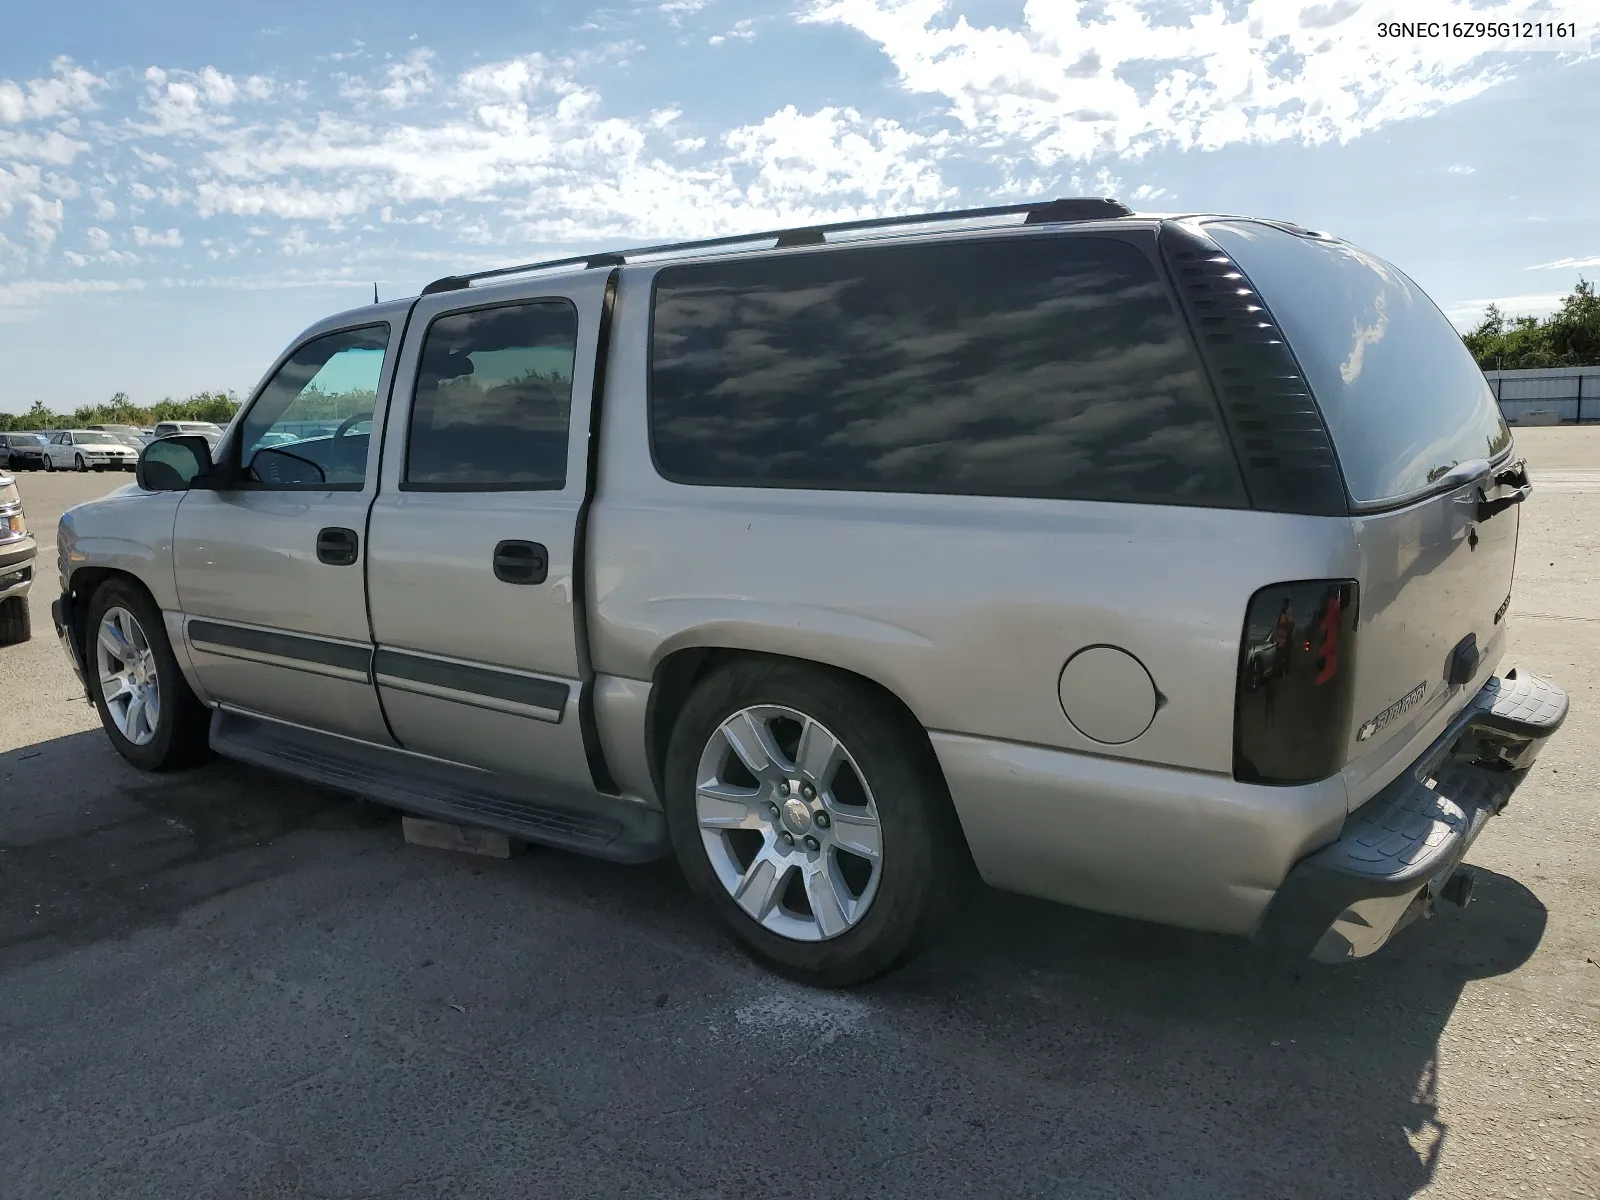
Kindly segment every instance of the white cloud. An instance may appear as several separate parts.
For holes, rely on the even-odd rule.
[[[708,7],[712,0],[668,0],[658,5],[658,11],[664,15],[672,25],[679,25],[687,17],[692,16]]]
[[[379,97],[392,107],[399,108],[425,95],[433,86],[434,78],[430,64],[433,54],[430,50],[418,49],[413,51],[400,63],[390,65],[386,72],[388,83],[376,92]]]
[[[63,166],[71,164],[79,154],[91,148],[89,143],[68,136],[56,129],[41,134],[0,129],[0,159],[41,161]]]
[[[46,280],[34,279],[0,283],[0,321],[18,319],[48,300],[63,297],[77,297],[90,294],[143,289],[144,283],[138,280]]]
[[[145,247],[157,247],[176,248],[182,246],[184,240],[180,231],[175,228],[170,228],[163,232],[151,230],[143,226],[135,225],[133,229],[134,239],[137,245]]]
[[[116,204],[103,198],[97,201],[95,212],[96,220],[110,220],[116,218],[118,210]]]
[[[85,231],[87,239],[91,247],[97,251],[103,252],[111,248],[112,238],[109,232],[102,228],[96,227],[90,227]]]
[[[52,64],[53,76],[48,79],[33,79],[24,84],[0,78],[0,123],[17,124],[25,121],[46,119],[93,107],[95,91],[106,87],[106,80],[85,70],[66,57],[58,57]]]
[[[27,206],[26,229],[29,236],[41,250],[47,250],[53,243],[64,221],[64,206],[60,198],[49,202],[34,192],[23,197]]]
[[[1462,175],[1469,175],[1475,173],[1475,168],[1469,165],[1463,164],[1453,164],[1448,169],[1449,174]]]
[[[1364,6],[1360,22],[1349,20],[1359,6],[1347,2],[1306,8],[1276,0],[1189,6],[1182,21],[1135,0],[1109,0],[1092,5],[1071,0],[1027,0],[1020,28],[977,27],[952,13],[948,0],[816,0],[803,19],[853,28],[875,42],[898,70],[901,85],[913,94],[942,97],[949,117],[973,134],[1021,142],[1041,164],[1108,154],[1139,155],[1157,147],[1210,149],[1242,142],[1347,140],[1396,120],[1422,116],[1477,94],[1509,75],[1506,66],[1487,64],[1480,47],[1468,39],[1378,39],[1376,21],[1387,16],[1416,16],[1387,4]],[[1462,0],[1430,9],[1429,18],[1457,13],[1478,20],[1521,17],[1526,6],[1504,5],[1473,9]]]
[[[136,127],[138,132],[158,137],[213,138],[233,120],[228,110],[241,98],[258,103],[272,96],[276,89],[271,80],[257,76],[248,77],[242,82],[208,65],[198,72],[148,68],[144,73],[145,91],[141,106],[150,118],[150,122]]]
[[[1574,270],[1600,267],[1600,255],[1584,257],[1566,257],[1546,262],[1531,265],[1527,270],[1557,269],[1564,270]]]

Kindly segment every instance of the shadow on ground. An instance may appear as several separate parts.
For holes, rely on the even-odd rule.
[[[1377,957],[1341,969],[1265,958],[1241,940],[1175,930],[984,891],[943,942],[899,973],[845,995],[811,992],[772,979],[731,952],[668,863],[629,869],[548,851],[502,864],[416,850],[417,897],[470,896],[453,910],[447,944],[504,946],[505,925],[526,932],[525,952],[470,955],[434,984],[497,1023],[449,1049],[438,1104],[468,1109],[492,1088],[496,1113],[584,1111],[549,1146],[546,1161],[510,1177],[500,1155],[512,1131],[495,1116],[432,1144],[414,1130],[405,1153],[441,1183],[392,1194],[505,1194],[517,1182],[546,1195],[604,1194],[725,1195],[1410,1196],[1427,1183],[1451,1136],[1437,1108],[1437,1043],[1466,985],[1521,966],[1544,935],[1546,910],[1515,880],[1482,870],[1473,906],[1414,926]],[[75,951],[176,921],[188,908],[249,885],[286,888],[299,852],[399,854],[395,813],[228,763],[156,780],[123,768],[96,731],[9,753],[0,769],[0,982],[45,962],[70,973]],[[352,1012],[405,1012],[412,986],[376,942],[371,970],[341,959],[341,1005]],[[318,1100],[334,1124],[370,1121],[417,1081],[387,1060],[355,1090]],[[292,1158],[306,1178],[345,1188],[329,1148],[300,1142]],[[252,1108],[252,1145],[279,1145],[285,1114]],[[50,782],[87,758],[102,780],[78,797]],[[164,1177],[163,1185],[239,1183],[259,1168],[236,1160],[229,1175]],[[399,927],[437,925],[424,900],[396,896]],[[703,1041],[708,1024],[752,1039],[749,1055]],[[270,1056],[274,1049],[229,1042],[195,1052]],[[168,1169],[121,1157],[115,1171]],[[637,1011],[620,1035],[609,1013]],[[290,947],[319,934],[280,933]],[[827,1173],[850,1163],[848,1187]],[[51,1159],[21,1150],[44,1173]]]

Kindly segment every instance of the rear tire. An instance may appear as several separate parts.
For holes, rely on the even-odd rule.
[[[163,771],[196,764],[209,756],[209,711],[193,693],[179,668],[167,637],[161,613],[142,588],[127,580],[113,578],[103,583],[94,593],[87,612],[83,653],[85,671],[95,706],[113,746],[132,764],[146,771]],[[119,657],[101,646],[101,630],[108,614],[127,614],[121,625],[135,636],[121,639],[141,653]],[[136,717],[122,685],[130,673],[146,695],[151,677],[156,683],[157,714],[152,727],[143,717],[149,710],[142,705]],[[130,732],[123,731],[110,705],[116,704]],[[113,666],[133,664],[134,671],[110,670]]]
[[[672,730],[665,767],[665,808],[676,857],[688,881],[752,955],[781,974],[818,987],[846,987],[865,982],[907,961],[922,949],[959,905],[972,876],[971,863],[941,774],[922,729],[868,686],[840,672],[787,660],[748,658],[718,669],[695,688]],[[746,745],[760,741],[756,771],[725,730]],[[848,849],[876,850],[876,859]]]
[[[54,472],[55,469],[53,459],[48,455],[46,455],[43,460],[43,464],[45,472]]]
[[[0,646],[19,644],[28,641],[31,637],[31,616],[27,595],[11,597],[0,602]]]

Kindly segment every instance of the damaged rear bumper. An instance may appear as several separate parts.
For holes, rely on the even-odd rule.
[[[1470,876],[1457,874],[1460,862],[1489,819],[1503,810],[1549,738],[1566,718],[1569,700],[1562,689],[1534,675],[1514,670],[1489,680],[1444,733],[1406,771],[1348,818],[1339,839],[1297,862],[1273,897],[1253,937],[1258,946],[1335,963],[1372,954],[1414,919],[1428,914],[1437,898],[1464,904],[1470,893]]]

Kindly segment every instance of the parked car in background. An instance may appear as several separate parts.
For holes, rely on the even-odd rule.
[[[152,431],[152,440],[170,436],[185,434],[195,434],[204,437],[214,449],[223,434],[223,428],[211,422],[177,421],[159,422]]]
[[[115,749],[141,769],[162,770],[212,751],[431,816],[627,862],[674,854],[691,885],[755,956],[812,984],[859,983],[916,953],[953,909],[972,868],[995,887],[1135,917],[1250,937],[1273,951],[1339,962],[1374,953],[1407,924],[1471,895],[1462,856],[1510,798],[1568,711],[1562,689],[1502,661],[1526,472],[1483,375],[1448,320],[1403,273],[1345,242],[1284,223],[1238,217],[1137,215],[1113,201],[1068,200],[608,253],[439,279],[417,296],[327,317],[290,343],[221,443],[183,435],[146,446],[135,488],[72,508],[59,521],[56,626]]]
[[[45,466],[44,455],[48,437],[42,432],[28,431],[20,432],[0,433],[0,468],[8,468],[13,471],[41,469]]]
[[[28,531],[19,489],[13,476],[0,467],[0,646],[26,641],[32,635],[28,596],[33,578],[38,545]]]
[[[45,446],[45,469],[52,470],[73,469],[79,471],[113,469],[135,470],[140,451],[129,446],[112,434],[103,431],[90,429],[68,429],[55,434]]]

